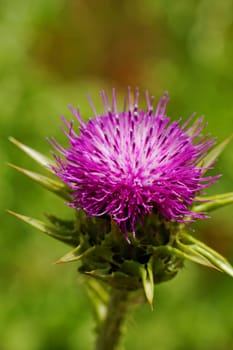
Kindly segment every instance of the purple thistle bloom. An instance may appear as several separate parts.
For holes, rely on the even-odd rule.
[[[130,88],[127,95],[124,111],[118,112],[117,108],[115,88],[112,98],[112,106],[110,107],[106,93],[102,92],[104,114],[98,115],[90,102],[94,115],[86,124],[82,119],[79,112],[70,107],[72,112],[80,124],[80,133],[76,134],[73,128],[73,122],[68,123],[63,117],[63,121],[68,129],[68,133],[64,131],[69,140],[70,147],[66,150],[53,140],[53,146],[63,157],[55,156],[57,164],[53,169],[57,176],[73,190],[73,199],[71,206],[77,209],[82,209],[90,216],[100,216],[109,214],[125,234],[127,231],[135,232],[135,223],[141,223],[143,218],[154,211],[158,212],[166,219],[179,222],[192,221],[196,218],[205,218],[204,213],[195,213],[190,210],[196,195],[201,193],[203,189],[213,184],[217,180],[218,176],[203,177],[203,169],[197,165],[214,143],[215,139],[209,139],[209,135],[200,136],[204,126],[202,117],[188,127],[193,115],[182,125],[180,120],[170,123],[170,118],[165,115],[165,110],[169,99],[166,93],[161,98],[154,113],[152,104],[153,98],[146,93],[147,110],[138,109],[139,90],[136,90],[132,102]]]

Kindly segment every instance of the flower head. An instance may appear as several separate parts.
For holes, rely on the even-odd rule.
[[[180,222],[191,221],[199,217],[204,217],[203,213],[192,212],[191,208],[196,195],[217,180],[217,176],[203,177],[204,169],[199,166],[201,160],[214,143],[214,139],[210,139],[208,135],[201,136],[204,126],[202,117],[190,125],[193,115],[183,125],[180,120],[171,123],[170,117],[166,116],[165,111],[169,99],[166,92],[159,101],[156,111],[153,110],[153,98],[146,93],[147,108],[143,110],[138,107],[139,92],[137,89],[132,99],[130,89],[127,96],[124,110],[118,113],[115,90],[113,90],[112,103],[110,108],[106,93],[102,92],[104,114],[98,115],[90,101],[94,115],[86,124],[78,112],[71,107],[72,112],[80,124],[80,131],[77,135],[73,127],[73,122],[69,123],[62,118],[69,132],[64,131],[69,140],[69,146],[66,150],[53,139],[53,145],[62,156],[55,156],[57,165],[53,170],[72,190],[73,199],[71,206],[77,209],[82,209],[90,216],[97,216],[110,215],[124,233],[129,230],[134,233],[136,223],[141,223],[143,218],[153,211],[157,211],[166,219]]]

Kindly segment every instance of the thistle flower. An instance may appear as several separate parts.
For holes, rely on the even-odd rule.
[[[133,101],[129,88],[124,110],[118,113],[115,89],[113,91],[111,108],[106,93],[102,91],[102,97],[105,113],[98,115],[91,101],[90,102],[94,115],[86,124],[81,117],[80,113],[71,107],[69,107],[81,126],[79,135],[74,131],[73,120],[69,123],[63,118],[68,133],[64,130],[70,145],[68,149],[63,148],[53,139],[52,144],[63,157],[55,155],[57,165],[53,169],[57,176],[71,188],[73,200],[70,205],[77,209],[82,209],[90,216],[102,216],[106,214],[110,215],[124,233],[131,231],[135,234],[135,225],[142,222],[142,219],[153,211],[159,212],[165,219],[181,222],[192,221],[196,218],[203,218],[206,214],[194,212],[190,209],[197,194],[201,194],[202,190],[216,182],[218,176],[203,176],[204,169],[200,166],[200,162],[214,143],[215,139],[201,135],[204,126],[202,116],[190,126],[188,126],[193,117],[192,115],[183,125],[180,120],[172,122],[165,112],[169,98],[167,92],[163,95],[158,104],[156,111],[153,110],[153,98],[146,92],[147,109],[143,110],[138,107],[139,91],[135,91]]]

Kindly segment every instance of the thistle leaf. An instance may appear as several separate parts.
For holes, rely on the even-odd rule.
[[[187,245],[177,241],[177,244],[178,248],[180,251],[185,253],[185,257],[186,259],[199,264],[205,266],[215,269],[219,270],[219,268],[210,262],[208,258],[202,254],[195,249],[195,245]]]
[[[77,230],[77,222],[76,222],[73,220],[62,219],[57,217],[57,216],[51,214],[46,212],[47,213],[43,213],[50,222],[54,226],[58,229],[61,230],[66,230],[72,231],[76,228]],[[78,217],[77,220],[79,219]]]
[[[102,322],[106,317],[107,309],[107,304],[109,300],[109,295],[106,291],[101,285],[100,282],[93,278],[93,279],[88,278],[86,279],[85,280],[85,284],[86,284],[88,288],[87,289],[90,299],[91,300],[94,307],[95,314],[98,321],[98,322]]]
[[[233,268],[231,264],[220,254],[213,249],[207,246],[207,245],[191,236],[185,233],[183,233],[183,235],[184,239],[192,243],[192,246],[195,251],[200,254],[204,257],[209,260],[211,264],[215,266],[215,268],[216,268],[221,271],[224,272],[233,277]]]
[[[13,137],[9,137],[9,140],[14,144],[20,149],[28,155],[38,163],[47,169],[47,170],[52,171],[50,167],[51,165],[55,165],[55,162],[48,157],[33,149],[25,145],[14,138]]]
[[[153,309],[154,288],[154,282],[152,266],[152,259],[150,259],[146,266],[142,266],[140,269],[140,270],[142,281],[143,286],[146,298],[152,309]]]
[[[224,272],[232,277],[233,277],[233,268],[229,262],[221,256],[220,260],[216,255],[215,255],[211,253],[212,252],[199,246],[195,246],[195,250],[204,256],[219,270],[223,272]]]
[[[93,292],[99,300],[106,305],[108,303],[109,299],[109,294],[106,289],[100,283],[94,279],[87,279],[86,278],[85,283],[88,287],[88,289],[92,290]]]
[[[199,197],[195,199],[202,201],[206,201],[205,202],[195,205],[192,209],[193,211],[198,212],[206,212],[214,210],[227,205],[233,203],[233,192],[229,192],[224,194],[216,195],[208,197]]]
[[[188,260],[197,263],[207,266],[207,263],[209,267],[209,264],[207,260],[200,256],[200,254],[195,253],[189,249],[186,249],[187,246],[184,245],[184,243],[182,247],[180,242],[177,242],[177,247],[178,248],[167,245],[155,247],[152,248],[152,251],[155,257],[159,254],[167,254],[170,256],[175,256],[179,258]]]
[[[233,136],[232,134],[231,136],[213,148],[198,164],[197,167],[202,168],[204,168],[203,173],[212,165],[217,158],[223,151],[230,141],[232,140]]]
[[[70,201],[71,199],[70,195],[69,194],[69,190],[66,185],[61,182],[57,181],[53,179],[38,173],[27,170],[12,164],[8,163],[9,166],[13,168],[27,176],[33,180],[38,183],[46,189],[65,199],[66,200]]]
[[[21,220],[29,224],[40,231],[60,241],[68,244],[73,246],[77,244],[78,244],[78,240],[75,236],[70,233],[67,234],[67,232],[63,233],[63,234],[53,226],[49,224],[44,223],[43,221],[37,220],[37,219],[25,216],[10,210],[7,210],[7,212]]]
[[[71,262],[78,261],[86,255],[93,251],[95,248],[94,246],[89,248],[86,250],[83,249],[83,244],[79,244],[77,247],[66,254],[54,263],[56,264],[67,263]]]

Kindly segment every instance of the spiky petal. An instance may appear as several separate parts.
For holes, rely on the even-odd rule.
[[[146,92],[147,109],[143,110],[138,108],[139,91],[136,89],[133,100],[129,89],[126,99],[126,108],[118,113],[115,90],[113,91],[111,108],[106,93],[102,92],[104,114],[98,115],[91,102],[94,115],[87,123],[83,121],[79,113],[71,107],[71,110],[79,123],[80,133],[76,134],[73,128],[73,122],[69,123],[64,119],[63,120],[68,131],[64,131],[69,140],[69,148],[65,149],[53,140],[53,146],[62,156],[55,155],[57,166],[53,167],[54,173],[73,189],[73,199],[70,205],[77,209],[83,209],[90,216],[110,215],[124,233],[128,230],[135,232],[135,225],[153,211],[157,211],[167,219],[179,222],[191,221],[196,218],[205,217],[203,213],[192,212],[190,208],[196,195],[200,194],[202,190],[217,181],[218,176],[203,177],[203,169],[199,164],[216,140],[200,136],[204,126],[202,117],[189,126],[192,116],[182,125],[181,120],[173,122],[165,114],[166,107],[169,99],[167,93],[162,96],[154,113],[152,104],[153,98]]]

